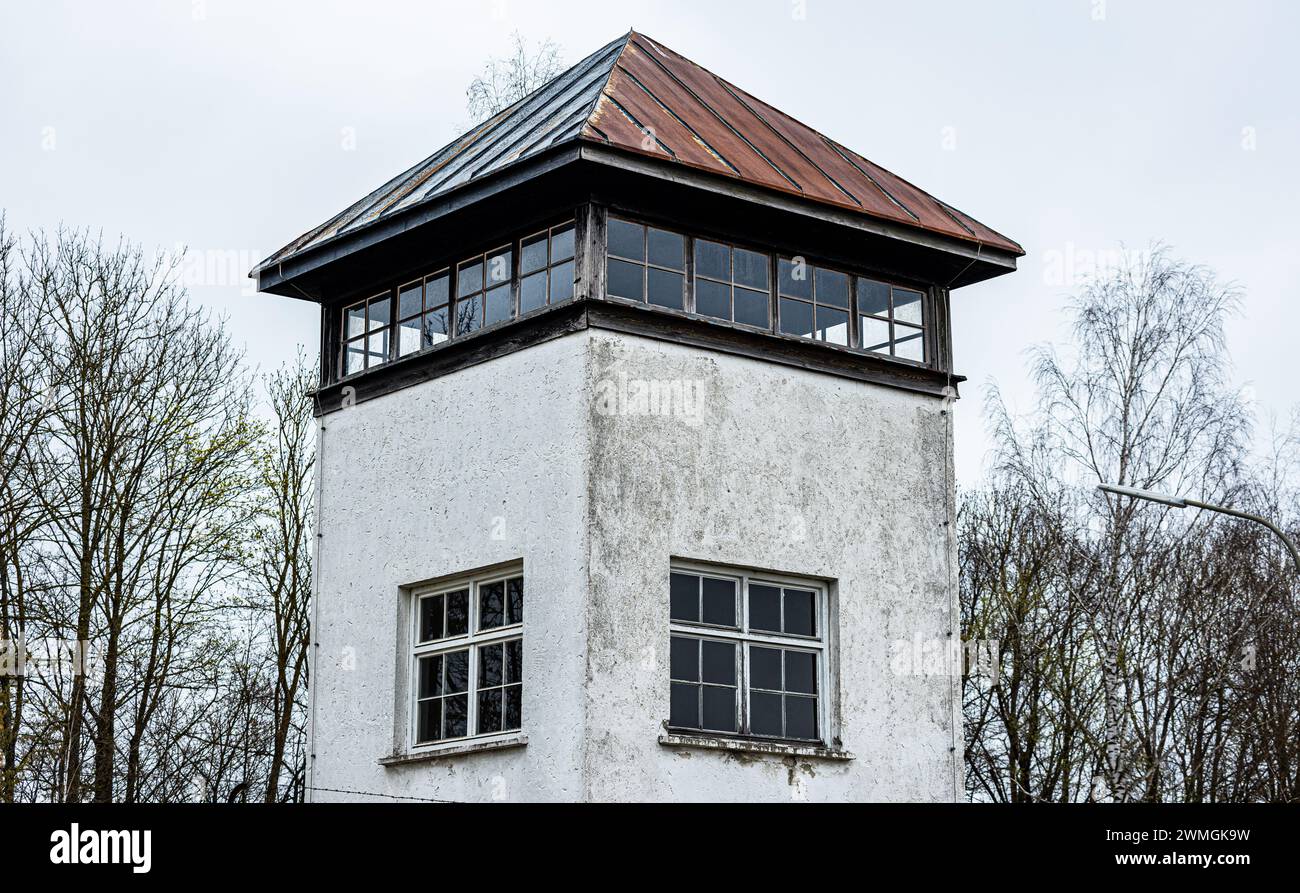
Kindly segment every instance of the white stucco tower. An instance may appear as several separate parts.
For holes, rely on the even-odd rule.
[[[256,269],[260,289],[322,304],[318,535],[310,727],[312,799],[551,800],[955,800],[961,788],[960,681],[923,659],[957,636],[950,397],[956,395],[948,322],[949,290],[1015,269],[1017,244],[636,32],[619,39],[265,261]]]

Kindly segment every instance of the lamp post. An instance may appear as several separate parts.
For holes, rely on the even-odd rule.
[[[1105,492],[1158,503],[1180,509],[1190,507],[1211,511],[1245,519],[1258,523],[1270,529],[1285,543],[1295,563],[1298,573],[1300,573],[1300,550],[1287,534],[1275,524],[1267,519],[1253,514],[1221,506],[1213,505],[1189,498],[1164,494],[1123,486],[1102,483],[1098,485],[1098,489]]]

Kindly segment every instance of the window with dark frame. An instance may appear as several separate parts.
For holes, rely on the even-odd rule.
[[[686,732],[776,739],[806,743],[825,742],[826,614],[825,589],[821,585],[675,566],[670,572],[670,729]]]
[[[778,258],[775,282],[770,282],[772,255],[708,238],[681,234],[611,215],[607,224],[607,296],[693,312],[723,322],[863,350],[917,363],[928,363],[925,332],[925,291],[916,288],[897,285],[806,262],[801,258]],[[681,260],[683,247],[692,260],[689,282],[680,281],[676,274],[686,269]],[[772,318],[772,300],[776,300],[776,317]],[[679,297],[678,283],[688,286]]]
[[[517,573],[464,580],[454,585],[412,592],[412,691],[411,744],[417,748],[454,740],[488,736],[522,729],[522,631],[524,600],[523,576]]]
[[[770,255],[760,253],[719,242],[696,238],[694,242],[694,282],[695,312],[722,320],[762,329],[770,329]]]
[[[916,362],[926,362],[924,331],[924,297],[922,292],[863,277],[857,277],[859,333],[857,346],[867,351],[884,354]]]
[[[575,225],[570,222],[521,239],[520,262],[519,314],[523,314],[549,304],[555,304],[572,298],[574,293]]]
[[[678,310],[685,310],[686,237],[678,233],[616,218],[609,217],[607,227],[607,294],[611,296]]]
[[[514,315],[513,280],[513,245],[508,245],[463,261],[457,264],[457,291],[455,317],[455,335],[466,335],[480,328],[509,319]]]
[[[849,331],[850,309],[850,277],[845,273],[809,264],[799,259],[781,258],[778,265],[778,296],[779,333],[847,346],[850,342]]]
[[[575,221],[569,220],[427,275],[403,283],[383,294],[344,307],[337,378],[345,378],[438,345],[543,306],[573,299],[575,272]]]
[[[385,364],[389,361],[391,326],[390,313],[391,295],[387,292],[356,303],[345,308],[342,315],[343,335],[343,347],[341,353],[341,375],[350,375]]]
[[[399,357],[430,348],[447,340],[449,336],[450,270],[444,269],[398,288],[398,353]]]

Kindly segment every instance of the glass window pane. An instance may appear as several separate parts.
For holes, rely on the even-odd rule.
[[[443,701],[438,699],[418,703],[417,743],[421,744],[436,741],[441,738],[442,712]]]
[[[521,728],[522,712],[522,686],[510,686],[505,691],[505,701],[503,730],[516,730]]]
[[[731,290],[730,286],[704,279],[696,279],[696,312],[705,315],[726,320],[731,320],[730,294]]]
[[[419,601],[419,642],[426,642],[443,638],[443,596],[438,595],[424,598]]]
[[[548,237],[546,233],[542,233],[535,236],[522,240],[520,264],[521,274],[530,273],[542,269],[548,265]]]
[[[363,371],[365,358],[364,339],[359,339],[348,343],[345,347],[345,361],[344,374],[349,375]]]
[[[894,351],[896,356],[919,362],[924,362],[924,342],[922,330],[909,327],[900,324],[896,324],[894,329],[895,337]]]
[[[684,274],[651,268],[648,273],[648,296],[650,304],[682,310],[684,306]]]
[[[681,728],[698,729],[700,725],[699,711],[700,686],[692,684],[671,683],[670,726]]]
[[[398,333],[398,351],[400,357],[419,351],[424,345],[422,336],[423,320],[420,315],[399,324]]]
[[[425,306],[430,309],[446,305],[449,299],[449,274],[445,271],[425,279]]]
[[[782,695],[753,692],[750,695],[750,730],[752,734],[777,737],[782,736]]]
[[[423,310],[422,283],[418,281],[402,287],[399,293],[399,320],[404,320],[420,314]]]
[[[640,301],[644,300],[644,268],[635,264],[610,258],[607,265],[607,291],[610,296],[620,297]]]
[[[520,285],[520,314],[534,310],[545,305],[547,301],[547,272],[543,271],[522,278]]]
[[[483,290],[483,264],[481,260],[465,261],[459,265],[457,275],[457,296],[464,297]]]
[[[754,291],[737,286],[735,290],[735,322],[766,329],[770,328],[769,311],[769,296],[767,292]]]
[[[784,626],[783,631],[787,634],[811,636],[815,634],[814,613],[814,604],[815,594],[810,591],[791,589],[784,589]]]
[[[574,262],[570,260],[552,267],[550,273],[550,302],[554,304],[572,298],[574,289]]]
[[[702,701],[702,727],[708,730],[734,733],[736,729],[736,689],[710,686],[704,686]]]
[[[482,295],[476,295],[470,298],[463,298],[456,301],[456,335],[462,335],[469,334],[482,326],[483,312]]]
[[[444,306],[427,314],[423,318],[423,347],[428,347],[445,342],[448,336],[448,308]]]
[[[700,640],[690,637],[672,636],[670,644],[670,679],[694,682],[699,681],[699,648]]]
[[[695,243],[695,272],[697,276],[703,276],[730,282],[730,248],[725,245],[707,240],[697,239]]]
[[[735,644],[731,642],[723,642],[712,640],[702,640],[701,677],[702,682],[729,685],[736,685]]]
[[[390,310],[391,300],[387,297],[370,300],[368,311],[369,330],[373,330],[387,326],[390,322]]]
[[[510,319],[513,315],[513,302],[512,289],[507,285],[489,290],[486,294],[484,325],[489,325]]]
[[[521,683],[523,674],[523,656],[522,639],[516,639],[505,644],[505,683]]]
[[[445,654],[445,690],[449,693],[460,693],[468,690],[468,660],[469,654],[468,649]]]
[[[776,587],[757,584],[750,584],[749,589],[749,629],[776,632],[781,632],[780,590]]]
[[[495,687],[503,684],[504,674],[504,646],[500,643],[495,643],[478,647],[478,684],[480,688]]]
[[[698,576],[679,573],[672,573],[670,577],[670,619],[689,622],[699,622],[699,602],[700,580]]]
[[[923,299],[921,292],[896,288],[893,290],[894,312],[894,320],[921,325],[923,321],[922,317]]]
[[[382,331],[367,337],[367,368],[382,365],[388,361],[389,345],[389,331]]]
[[[857,299],[859,312],[863,314],[871,314],[881,316],[887,316],[889,311],[890,288],[887,284],[874,280],[858,277],[857,282]]]
[[[479,586],[479,615],[478,630],[485,630],[500,627],[504,621],[504,581],[497,581]]]
[[[781,294],[812,299],[812,267],[804,263],[797,264],[791,261],[783,259],[779,263],[779,290]]]
[[[751,646],[749,650],[750,666],[750,688],[764,689],[778,691],[782,691],[782,669],[780,649]]]
[[[503,692],[499,689],[479,692],[478,703],[476,722],[478,734],[488,734],[501,731],[502,723]]]
[[[702,616],[703,622],[715,625],[736,627],[736,582],[729,580],[724,580],[705,577],[703,581],[703,601]]]
[[[425,698],[437,696],[443,693],[442,681],[443,669],[442,655],[420,658],[419,667],[418,698]]]
[[[826,304],[847,309],[849,294],[849,280],[847,275],[839,272],[819,268],[816,272],[816,300],[818,304]]]
[[[816,657],[813,653],[789,650],[784,652],[785,662],[784,690],[794,692],[813,694],[817,693],[816,678]]]
[[[846,311],[829,308],[818,305],[816,309],[817,329],[817,339],[832,343],[844,345],[849,345],[849,336],[848,315]]]
[[[609,217],[607,235],[607,248],[609,254],[640,261],[645,261],[645,230],[643,226]]]
[[[345,328],[345,338],[352,338],[360,335],[365,332],[365,304],[364,302],[348,308],[345,312],[346,325]]]
[[[514,624],[523,622],[523,577],[509,579],[506,584],[507,592],[507,603],[506,620],[507,624]]]
[[[780,333],[812,338],[814,333],[813,320],[813,305],[804,302],[781,298],[780,303]]]
[[[651,264],[667,267],[680,271],[685,269],[685,238],[679,234],[651,228],[648,232],[648,259]]]
[[[765,291],[768,287],[769,259],[767,255],[737,248],[734,252],[734,282],[738,284]]]
[[[467,727],[468,695],[461,694],[444,698],[444,738],[454,738],[463,737],[468,734]]]
[[[786,695],[785,700],[786,726],[785,737],[795,739],[817,739],[816,698]]]
[[[575,230],[573,224],[567,224],[553,230],[551,238],[551,264],[574,257],[575,237]]]
[[[487,257],[486,280],[486,287],[490,288],[510,283],[513,275],[513,253],[512,249],[507,248],[496,251]]]
[[[445,636],[450,637],[467,634],[468,630],[468,590],[458,590],[447,595],[446,622]]]
[[[860,316],[860,341],[863,348],[870,351],[886,354],[890,352],[890,325],[888,321],[879,319],[874,317]]]

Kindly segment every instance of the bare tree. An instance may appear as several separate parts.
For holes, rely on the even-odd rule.
[[[111,249],[81,233],[59,233],[54,246],[42,239],[33,240],[34,266],[50,284],[51,321],[34,335],[42,363],[54,371],[59,389],[41,447],[44,475],[39,492],[48,517],[47,562],[65,582],[44,605],[52,629],[95,647],[97,675],[76,674],[67,696],[61,795],[71,803],[83,799],[87,782],[95,800],[114,800],[119,777],[125,784],[124,797],[134,799],[140,772],[140,746],[164,687],[179,685],[182,667],[175,665],[182,638],[200,621],[208,598],[233,569],[234,544],[247,516],[247,457],[259,431],[249,420],[247,379],[224,331],[188,305],[167,261],[146,259],[140,250],[123,244]],[[83,747],[88,726],[94,772],[85,777]],[[118,728],[127,724],[126,754]]]
[[[268,381],[268,395],[274,422],[258,458],[259,484],[264,495],[259,521],[253,537],[250,575],[257,611],[270,623],[271,727],[269,770],[263,797],[267,803],[285,799],[280,787],[287,755],[302,753],[292,738],[302,734],[308,662],[314,496],[315,427],[313,423],[311,395],[316,377],[315,368],[300,352],[295,363],[273,374]],[[291,778],[299,775],[291,768]]]
[[[527,42],[517,31],[511,35],[511,51],[506,57],[489,59],[480,75],[475,77],[467,89],[467,110],[476,122],[486,120],[531,93],[551,80],[563,70],[559,49],[549,38],[543,40],[534,48],[530,48]]]
[[[1297,606],[1275,547],[1261,547],[1259,533],[1241,525],[1097,495],[1097,481],[1196,494],[1214,501],[1260,506],[1267,491],[1248,459],[1249,414],[1229,382],[1222,324],[1237,306],[1238,294],[1201,268],[1178,261],[1158,247],[1087,287],[1073,306],[1073,345],[1067,356],[1042,348],[1033,357],[1040,409],[1025,420],[1013,419],[995,394],[990,406],[998,456],[987,493],[968,496],[962,516],[963,614],[968,635],[1003,639],[1003,670],[991,686],[967,682],[969,793],[982,799],[1285,799],[1294,785],[1288,733],[1294,737],[1296,703],[1284,680],[1294,679]],[[1260,512],[1294,518],[1279,498]]]

